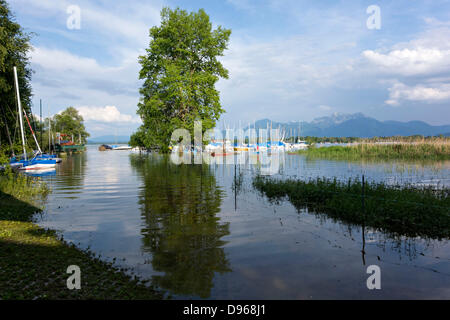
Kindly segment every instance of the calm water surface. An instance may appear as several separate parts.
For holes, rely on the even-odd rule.
[[[54,190],[48,199],[45,212],[37,218],[40,225],[58,230],[66,240],[74,242],[81,248],[89,248],[110,262],[116,257],[116,265],[132,268],[134,273],[152,280],[161,290],[176,298],[235,299],[317,299],[450,298],[450,245],[448,240],[396,237],[365,228],[365,255],[363,255],[362,227],[348,225],[303,210],[299,212],[287,201],[272,203],[252,187],[252,180],[258,171],[257,166],[233,165],[175,165],[166,157],[158,155],[141,155],[128,151],[97,152],[98,146],[90,145],[84,154],[68,156],[57,169],[56,175],[43,177]],[[284,155],[277,178],[293,177],[305,179],[316,177],[359,178],[363,173],[369,180],[384,181],[390,183],[412,183],[437,186],[450,186],[450,162],[424,163],[361,163],[337,161],[312,161],[296,155]],[[377,264],[381,269],[381,290],[368,290],[366,285],[368,265]]]

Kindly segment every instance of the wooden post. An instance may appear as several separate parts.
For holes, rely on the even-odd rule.
[[[365,208],[365,182],[364,175],[362,175],[362,210],[363,214],[362,233],[362,238],[363,246],[361,251],[362,253],[362,257],[363,265],[365,265],[365,221],[366,217]]]
[[[362,176],[362,209],[364,216],[365,214],[365,179],[363,174]]]

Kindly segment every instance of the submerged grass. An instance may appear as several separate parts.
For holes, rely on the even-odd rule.
[[[287,198],[298,210],[305,209],[321,215],[323,214],[336,220],[352,224],[369,226],[392,234],[410,236],[419,236],[436,239],[450,238],[450,201],[449,197],[450,189],[434,189],[430,187],[402,186],[391,186],[384,183],[366,183],[364,187],[364,208],[363,210],[362,182],[357,180],[339,181],[335,179],[319,178],[307,181],[297,180],[276,180],[259,176],[252,181],[255,187],[272,201]]]
[[[368,158],[393,159],[424,160],[450,160],[450,141],[432,141],[430,142],[404,143],[399,142],[388,144],[364,143],[348,146],[334,146],[317,148],[313,147],[309,148],[306,150],[300,150],[299,153],[310,157],[336,159],[345,159],[352,160]]]
[[[163,294],[139,279],[126,274],[125,269],[121,269],[110,263],[102,261],[89,250],[83,251],[59,238],[54,231],[41,228],[31,222],[33,215],[42,210],[34,205],[41,197],[46,195],[49,191],[45,184],[33,178],[7,172],[0,175],[0,299],[163,299]],[[66,283],[67,279],[70,275],[65,272],[70,265],[76,265],[80,267],[81,273],[81,290],[68,290]]]

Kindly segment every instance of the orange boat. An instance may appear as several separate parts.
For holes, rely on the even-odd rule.
[[[219,153],[213,152],[212,151],[211,156],[215,157],[216,156],[226,156],[235,154],[233,153]]]

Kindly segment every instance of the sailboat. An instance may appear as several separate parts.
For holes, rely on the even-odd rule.
[[[308,144],[304,141],[300,140],[300,136],[301,128],[300,126],[301,124],[299,121],[299,127],[297,137],[297,142],[293,144],[292,143],[291,150],[293,150],[294,151],[307,149],[308,148]]]
[[[23,159],[17,161],[15,157],[11,159],[10,164],[12,167],[16,167],[20,170],[40,170],[52,168],[56,167],[56,158],[39,158],[38,155],[42,155],[42,152],[35,136],[34,131],[30,128],[34,139],[37,145],[38,149],[38,153],[36,153],[32,159],[28,160],[27,156],[24,131],[22,109],[17,74],[17,70],[14,66],[14,76],[18,106],[19,119],[20,125],[21,134],[23,150]],[[27,116],[28,125],[30,125],[29,121]]]

